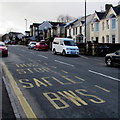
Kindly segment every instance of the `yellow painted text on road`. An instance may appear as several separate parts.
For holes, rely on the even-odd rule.
[[[110,92],[110,91],[104,88],[97,85],[94,86],[106,92]]]
[[[56,109],[64,109],[70,107],[70,103],[68,104],[67,102],[69,101],[67,100],[72,101],[70,102],[77,106],[88,105],[89,105],[89,102],[99,104],[105,103],[105,100],[101,99],[101,98],[91,94],[88,94],[87,90],[82,89],[78,89],[73,92],[72,90],[64,91],[56,91],[56,93],[52,92],[47,92],[42,94],[48,99],[48,100],[55,108]],[[86,100],[83,99],[83,98],[84,97],[80,98],[80,95],[84,96],[85,96]],[[77,95],[78,93],[79,95]]]

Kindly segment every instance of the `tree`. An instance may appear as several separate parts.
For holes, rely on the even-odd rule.
[[[57,21],[60,22],[65,22],[66,23],[74,19],[75,19],[75,18],[68,15],[60,15],[57,17]]]

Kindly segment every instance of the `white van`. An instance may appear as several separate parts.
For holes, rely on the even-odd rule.
[[[52,47],[52,51],[55,53],[53,54],[60,53],[63,55],[79,55],[79,49],[73,39],[67,38],[56,38],[53,40]]]

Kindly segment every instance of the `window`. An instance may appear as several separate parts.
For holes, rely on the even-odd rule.
[[[102,39],[102,43],[105,43],[105,40],[103,36]]]
[[[106,43],[109,43],[109,35],[106,35]]]
[[[102,30],[104,30],[104,21],[102,24]]]
[[[64,44],[70,46],[76,46],[76,43],[73,41],[64,41]]]
[[[116,19],[112,19],[112,29],[115,29],[116,27]]]
[[[99,30],[99,24],[100,23],[96,22],[96,32],[100,31]]]
[[[71,36],[71,29],[69,29],[69,36]]]
[[[80,33],[82,33],[82,26],[80,26]]]
[[[73,28],[73,35],[75,35],[75,28]]]
[[[115,43],[115,35],[112,35],[112,43]]]
[[[106,20],[106,29],[109,29],[109,20]]]
[[[59,44],[59,42],[60,41],[56,40],[52,43],[55,44]]]
[[[91,27],[91,31],[94,31],[94,27],[92,22]]]
[[[77,34],[77,26],[76,28],[76,36]]]

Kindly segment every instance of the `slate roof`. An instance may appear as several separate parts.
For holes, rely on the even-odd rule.
[[[57,25],[61,27],[62,27],[66,25],[67,24],[61,23]]]
[[[105,10],[107,11],[99,12],[95,11],[95,12],[99,18],[100,20],[105,18],[106,17],[108,12],[109,12],[109,10]],[[120,5],[114,7],[112,7],[116,14],[119,15],[120,15]]]
[[[77,27],[81,25],[79,24],[83,24],[84,26],[85,22],[85,16],[82,17],[77,19],[79,20],[75,22],[73,26],[73,27]],[[90,14],[86,16],[86,24],[89,24],[91,21],[94,15],[95,14]]]
[[[113,7],[113,9],[117,15],[120,15],[120,5],[117,5],[119,6]]]
[[[33,26],[37,27],[42,24],[40,23],[33,23]]]
[[[105,18],[106,14],[107,11],[101,12],[99,12],[95,11],[95,12],[99,18],[100,20]]]
[[[57,22],[47,21],[53,26],[55,26],[59,24],[63,24],[63,22]]]
[[[78,18],[66,24],[64,27],[68,27],[68,26],[73,24],[74,23],[79,20]]]

